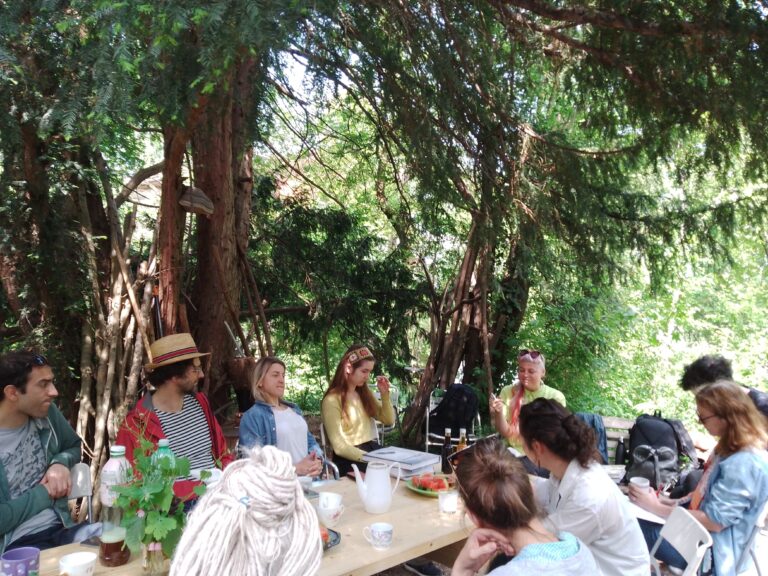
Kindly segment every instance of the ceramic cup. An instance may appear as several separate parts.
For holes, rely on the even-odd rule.
[[[39,566],[40,550],[35,547],[22,547],[4,553],[0,558],[0,573],[4,576],[37,576],[39,572]]]
[[[95,570],[97,555],[91,552],[76,552],[62,557],[59,561],[59,574],[62,576],[92,576]]]
[[[344,507],[342,503],[342,495],[332,492],[318,492],[317,509],[318,517],[325,526],[331,528],[337,525],[344,511]]]
[[[323,509],[329,509],[341,507],[343,498],[341,494],[339,494],[332,492],[327,492],[323,491],[318,493],[318,508]]]
[[[438,492],[438,502],[440,513],[451,514],[456,513],[458,508],[458,492],[455,490],[446,490]]]
[[[642,491],[650,491],[650,482],[647,478],[635,476],[629,479],[629,484],[637,488]]]
[[[387,550],[391,545],[393,537],[393,526],[390,524],[381,522],[377,522],[363,528],[363,534],[366,540],[377,550]]]

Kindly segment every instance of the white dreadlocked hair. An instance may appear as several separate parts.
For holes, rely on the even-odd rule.
[[[233,462],[224,470],[221,480],[204,494],[191,513],[173,557],[170,576],[210,576],[224,574],[235,576],[307,576],[315,574],[321,563],[322,545],[316,513],[304,495],[289,454],[271,446],[257,447],[252,449],[246,458]]]

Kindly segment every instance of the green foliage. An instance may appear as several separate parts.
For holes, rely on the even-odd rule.
[[[124,514],[122,524],[126,529],[126,545],[134,552],[138,552],[143,544],[155,542],[161,543],[165,556],[171,558],[180,538],[186,520],[183,503],[174,498],[173,487],[175,477],[188,477],[190,470],[189,458],[176,457],[174,462],[164,458],[153,461],[154,445],[141,435],[138,439],[139,444],[134,455],[133,472],[128,482],[114,488],[118,495],[115,505],[123,510]],[[201,485],[195,488],[195,492],[198,496],[204,494],[205,486]]]

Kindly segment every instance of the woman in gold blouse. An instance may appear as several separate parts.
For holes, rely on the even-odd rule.
[[[333,460],[339,468],[341,475],[351,471],[351,463],[361,463],[362,456],[367,452],[381,447],[376,440],[375,419],[386,425],[392,425],[396,419],[390,396],[390,383],[386,376],[377,376],[376,383],[381,396],[381,401],[377,400],[367,383],[375,365],[375,358],[368,348],[358,343],[348,348],[338,365],[332,381],[322,401],[322,420],[334,454]]]

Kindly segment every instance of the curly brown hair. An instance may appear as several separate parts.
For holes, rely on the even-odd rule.
[[[548,448],[553,454],[568,461],[576,459],[584,469],[593,461],[601,462],[601,458],[596,447],[596,436],[593,429],[556,401],[543,398],[539,398],[522,407],[520,414],[520,433],[525,443],[529,446],[536,440]]]

